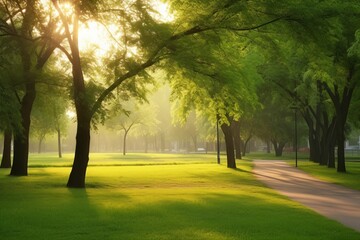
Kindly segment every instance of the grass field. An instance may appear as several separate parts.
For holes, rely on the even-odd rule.
[[[44,155],[32,155],[30,160],[29,177],[7,177],[9,170],[0,169],[0,239],[78,239],[139,239],[143,240],[152,239],[156,240],[167,239],[212,239],[216,240],[229,239],[327,239],[360,239],[360,234],[313,212],[265,187],[255,179],[251,173],[251,161],[243,160],[238,162],[238,170],[227,169],[224,165],[216,165],[214,156],[198,155],[130,155],[125,158],[116,154],[99,154],[91,156],[91,165],[87,171],[87,189],[69,189],[65,187],[70,168],[65,166],[71,162],[70,154],[61,160]]]

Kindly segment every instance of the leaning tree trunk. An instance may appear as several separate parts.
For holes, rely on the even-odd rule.
[[[86,98],[86,92],[84,79],[77,44],[76,46],[72,46],[73,57],[72,70],[73,75],[74,97],[75,105],[77,116],[77,126],[76,143],[74,160],[72,169],[68,181],[67,186],[73,188],[85,188],[85,180],[87,167],[89,159],[90,141],[90,124],[91,122],[90,107]],[[75,39],[74,42],[78,42]]]
[[[77,126],[76,143],[74,160],[71,172],[68,180],[67,187],[74,188],[85,188],[85,180],[87,167],[89,159],[90,141],[90,118],[82,116],[85,114],[82,109],[77,109],[77,118],[78,122]]]
[[[91,118],[89,113],[90,111],[87,101],[83,96],[85,96],[85,88],[83,79],[82,70],[80,73],[73,71],[78,74],[74,74],[74,84],[78,84],[77,89],[75,86],[75,103],[77,115],[77,126],[76,143],[74,160],[72,169],[69,178],[67,185],[68,187],[77,188],[85,188],[85,180],[87,167],[89,159],[90,141],[90,128]],[[82,79],[82,83],[78,83],[79,79],[78,78]],[[73,68],[77,68],[74,65]]]
[[[225,140],[227,157],[227,167],[230,168],[236,169],[236,164],[234,152],[234,145],[233,138],[232,134],[231,127],[226,124],[222,124],[221,127],[222,130],[225,136]]]
[[[11,168],[11,147],[12,135],[12,131],[6,130],[4,133],[4,145],[3,150],[2,159],[1,163],[0,168]]]
[[[65,26],[66,32],[71,50],[72,60],[72,70],[74,95],[74,99],[77,117],[77,126],[76,143],[74,160],[71,172],[68,180],[67,187],[74,188],[85,188],[85,184],[86,172],[89,160],[90,140],[91,108],[88,101],[83,73],[81,63],[78,42],[78,34],[79,26],[78,9],[76,9],[74,16],[72,26],[73,24],[72,37],[69,28],[69,24],[67,19],[62,15],[62,20]]]

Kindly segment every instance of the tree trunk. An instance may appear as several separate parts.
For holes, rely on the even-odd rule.
[[[242,157],[246,156],[246,150],[245,152],[246,148],[245,141],[241,140],[241,147]]]
[[[145,147],[144,152],[147,153],[148,153],[148,135],[143,136],[145,137]]]
[[[23,79],[25,87],[25,94],[21,100],[21,106],[20,111],[21,119],[22,131],[14,132],[14,149],[13,164],[10,175],[15,176],[28,176],[28,157],[29,143],[30,117],[33,104],[36,96],[35,81],[35,76],[31,72],[32,66],[31,51],[30,47],[29,42],[24,42],[23,39],[31,38],[30,33],[34,26],[35,14],[34,10],[35,0],[31,0],[27,2],[23,23],[21,27],[21,34],[23,38],[19,38],[19,47],[21,54],[22,69]],[[37,69],[40,69],[42,66],[38,61]]]
[[[160,152],[165,152],[165,147],[166,149],[165,144],[165,135],[162,131],[160,134]]]
[[[25,95],[22,100],[21,105],[21,116],[22,120],[21,122],[22,128],[22,132],[14,134],[14,151],[13,164],[10,175],[15,176],[28,176],[28,165],[29,143],[29,138],[30,124],[31,122],[30,117],[32,108],[36,95],[35,86],[35,82],[33,79],[29,79],[26,85],[26,91]]]
[[[314,162],[316,162],[317,157],[318,159],[316,144],[315,135],[314,137],[315,131],[309,127],[309,142],[310,152],[309,159]]]
[[[234,145],[233,138],[232,134],[231,127],[225,124],[223,124],[222,123],[221,128],[225,136],[225,140],[227,157],[227,167],[230,168],[236,169],[236,164],[234,152]]]
[[[271,153],[271,145],[270,141],[266,141],[266,145],[267,143],[266,147],[267,149],[267,153]]]
[[[128,132],[128,130],[124,129],[123,145],[123,153],[124,157],[126,154],[126,140]]]
[[[328,168],[335,168],[335,149],[333,144],[332,144],[329,150],[329,155]]]
[[[338,147],[337,152],[337,172],[340,172],[345,173],[346,171],[345,158],[345,154],[344,150],[345,146],[344,141],[345,143],[344,127],[342,126],[338,126],[337,131],[338,129],[337,138],[337,143]]]
[[[251,140],[252,136],[249,136],[244,142],[243,140],[242,146],[243,144],[242,152],[242,156],[246,156],[246,153],[250,153],[250,151],[248,145],[249,141]]]
[[[336,136],[336,122],[334,118],[329,127],[328,145],[328,153],[329,151],[328,158],[328,162],[327,164],[328,168],[335,168],[335,152]]]
[[[70,175],[67,185],[68,187],[77,188],[85,188],[85,179],[87,167],[89,159],[90,141],[90,119],[85,119],[79,122],[78,122],[76,138],[76,144],[74,160],[73,166]]]
[[[73,20],[73,25],[72,38],[69,31],[67,32],[69,44],[71,49],[72,57],[72,71],[73,79],[74,99],[77,116],[77,126],[76,143],[74,161],[67,185],[69,188],[85,188],[85,182],[86,172],[89,160],[90,140],[91,108],[88,102],[84,78],[82,69],[78,44],[78,30],[79,28],[78,9],[76,9]],[[68,26],[65,18],[63,19],[64,24]]]
[[[39,155],[42,151],[42,143],[44,139],[44,136],[40,136],[39,139],[38,149],[38,153]]]
[[[340,93],[338,85],[334,84],[333,90],[326,84],[328,83],[323,83],[325,89],[329,95],[335,108],[336,112],[336,132],[338,149],[337,154],[337,162],[338,160],[337,169],[338,172],[346,172],[345,159],[344,145],[345,139],[345,126],[352,97],[355,88],[357,83],[356,80],[353,80],[353,76],[355,75],[355,68],[354,64],[350,64],[348,71],[348,75],[346,79],[346,85],[344,88],[342,93]]]
[[[62,158],[62,153],[61,138],[61,131],[58,127],[57,131],[57,135],[58,149],[58,154],[59,158]]]
[[[326,138],[327,137],[323,135],[322,137],[321,144],[321,153],[320,158],[319,165],[323,166],[327,165],[329,157],[329,146],[327,142],[329,140]]]
[[[195,135],[194,134],[191,138],[193,142],[194,147],[193,151],[194,149],[194,152],[197,152],[197,136]]]
[[[241,122],[233,120],[235,121],[232,121],[231,126],[233,136],[234,140],[235,148],[235,155],[236,159],[240,159],[242,158],[241,149],[241,145],[240,128],[240,123]]]
[[[275,156],[279,157],[282,156],[284,145],[285,147],[285,143],[280,143],[282,142],[278,143],[277,141],[273,140],[272,141],[275,151]]]
[[[308,127],[309,135],[308,140],[309,138],[310,152],[310,157],[309,155],[310,161],[317,163],[321,162],[320,161],[320,135],[319,130],[320,124],[317,122],[321,120],[319,119],[314,119],[309,109],[307,109],[303,114],[303,116],[306,122]]]
[[[12,132],[8,130],[4,131],[4,145],[3,150],[2,159],[1,163],[0,168],[11,168],[11,146],[12,136]]]

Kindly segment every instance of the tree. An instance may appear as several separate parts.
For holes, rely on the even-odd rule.
[[[14,153],[13,164],[10,175],[21,176],[27,175],[30,122],[30,117],[32,108],[36,95],[36,90],[35,88],[37,77],[55,49],[58,43],[62,41],[62,37],[57,34],[55,26],[57,20],[51,17],[47,18],[40,13],[44,13],[44,8],[34,0],[21,0],[11,1],[7,0],[0,3],[0,14],[1,18],[0,25],[0,35],[6,43],[17,47],[11,54],[17,54],[18,58],[17,64],[20,66],[21,72],[19,78],[17,93],[20,103],[21,127],[21,131],[14,133]],[[46,37],[43,36],[46,32]]]
[[[282,156],[283,149],[287,143],[291,142],[293,135],[293,123],[294,121],[292,111],[288,105],[284,105],[283,102],[287,100],[278,95],[279,92],[275,90],[270,88],[271,84],[266,84],[259,90],[260,94],[259,98],[264,108],[255,115],[256,129],[255,131],[257,136],[261,137],[265,142],[269,141],[273,144],[275,151],[275,156]]]
[[[96,5],[97,1],[74,1],[66,6],[73,10],[65,12],[58,0],[51,0],[61,19],[61,29],[65,32],[67,43],[59,47],[68,58],[71,65],[73,80],[73,95],[77,116],[77,141],[73,166],[67,186],[72,187],[84,187],[86,170],[89,159],[90,129],[91,121],[98,118],[106,102],[116,89],[121,85],[127,84],[127,90],[136,90],[137,84],[141,85],[145,70],[167,58],[175,51],[185,46],[186,42],[179,41],[184,39],[189,40],[189,36],[198,36],[203,35],[209,37],[208,33],[216,33],[230,31],[238,32],[254,30],[282,21],[295,20],[288,16],[297,12],[295,3],[290,10],[287,4],[279,3],[275,1],[260,2],[216,1],[199,1],[191,5],[197,14],[189,16],[189,1],[171,1],[171,6],[177,10],[179,18],[171,24],[164,23],[152,13],[151,1],[139,0],[119,4],[115,1],[106,2],[109,8],[98,12],[98,8],[105,5]],[[117,16],[121,19],[120,25],[115,27],[119,34],[121,28],[120,40],[115,45],[121,44],[109,59],[107,65],[113,74],[111,78],[107,78],[100,86],[94,80],[87,84],[84,79],[84,70],[78,42],[80,21],[84,22],[92,16],[96,16],[98,14],[97,18],[107,23],[116,21]],[[279,9],[276,13],[268,13],[268,7],[275,4]],[[111,37],[120,36],[114,32]],[[200,38],[202,45],[206,41]],[[222,114],[226,123],[226,114]],[[137,49],[132,52],[128,49]]]
[[[156,129],[158,122],[156,118],[156,111],[153,107],[148,104],[141,104],[137,103],[133,98],[127,102],[122,103],[120,107],[119,104],[115,105],[113,112],[116,112],[115,116],[114,116],[107,121],[107,126],[112,129],[124,131],[123,140],[123,155],[126,155],[126,142],[128,134],[132,131],[137,131],[136,134],[147,137],[149,135],[154,133],[154,129]]]
[[[224,21],[223,16],[217,16],[216,21],[212,23],[212,26],[206,25],[202,21],[186,26],[176,26],[170,30],[170,24],[166,24],[149,13],[151,10],[151,2],[139,0],[129,4],[125,3],[119,4],[115,1],[109,3],[109,9],[116,9],[116,11],[102,11],[102,19],[106,19],[111,22],[114,22],[114,17],[120,17],[121,21],[119,26],[124,34],[122,40],[123,47],[117,49],[109,66],[114,74],[111,82],[104,88],[94,88],[99,91],[95,92],[89,91],[89,84],[85,84],[84,73],[79,50],[78,37],[80,20],[85,21],[90,14],[96,12],[96,5],[91,1],[84,1],[85,4],[79,1],[73,1],[71,7],[70,15],[64,12],[63,7],[57,0],[51,0],[61,19],[62,28],[65,32],[68,48],[64,46],[60,48],[68,58],[71,64],[73,80],[73,95],[77,116],[77,141],[73,166],[68,183],[68,187],[85,187],[85,181],[86,170],[89,159],[90,129],[91,121],[111,95],[115,89],[124,84],[128,84],[128,90],[136,90],[136,84],[142,82],[133,80],[146,70],[166,57],[173,48],[173,43],[187,36],[222,28],[229,24],[233,23],[233,21]],[[212,4],[213,10],[209,11],[207,19],[217,14],[236,4],[233,2],[222,3],[218,5],[217,1],[215,5]],[[266,21],[258,24],[251,23],[251,27],[233,26],[234,29],[241,31],[248,31],[281,19],[278,18],[269,20],[268,15]],[[135,48],[139,49],[136,54],[128,54],[129,47]]]
[[[58,155],[60,159],[62,157],[61,144],[61,133],[66,131],[67,125],[67,120],[66,112],[68,108],[68,101],[66,98],[67,96],[62,93],[57,87],[50,85],[44,85],[38,86],[37,93],[38,91],[38,96],[34,104],[34,108],[32,114],[32,134],[38,138],[39,142],[38,149],[38,153],[41,153],[41,147],[43,140],[45,140],[46,135],[51,135],[56,134],[58,143]],[[60,75],[52,76],[53,80]]]
[[[178,99],[180,108],[179,111],[185,118],[191,108],[195,108],[199,111],[207,112],[209,117],[212,116],[212,122],[216,124],[216,119],[220,118],[220,125],[225,137],[225,141],[227,152],[227,164],[229,168],[236,168],[234,152],[234,139],[231,127],[231,123],[238,120],[243,113],[244,109],[256,106],[257,100],[253,90],[254,90],[259,77],[250,73],[256,73],[256,66],[259,58],[256,54],[256,48],[251,54],[251,50],[243,47],[244,44],[236,44],[238,39],[235,36],[227,35],[228,43],[219,46],[217,42],[211,44],[209,41],[206,50],[203,45],[197,49],[195,43],[191,44],[192,48],[189,52],[182,51],[176,58],[179,68],[184,69],[181,75],[173,79],[173,94]],[[239,51],[235,52],[233,48],[235,45]],[[183,57],[186,53],[190,57]],[[185,62],[181,59],[187,59]]]
[[[14,87],[11,80],[17,77],[14,70],[8,68],[8,67],[12,61],[15,66],[16,58],[15,54],[10,54],[13,49],[11,45],[7,45],[0,39],[0,103],[0,131],[4,133],[4,141],[2,157],[0,168],[11,168],[11,145],[13,132],[20,133],[21,131],[20,116],[19,112],[20,106],[15,94]]]
[[[20,120],[20,116],[16,110],[19,106],[15,97],[14,93],[9,89],[3,86],[0,81],[0,102],[2,103],[0,106],[0,128],[4,133],[4,142],[2,158],[0,168],[11,168],[11,150],[12,132],[14,132],[21,129]]]

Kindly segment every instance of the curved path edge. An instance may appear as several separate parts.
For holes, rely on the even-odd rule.
[[[253,172],[259,180],[266,184],[269,187],[274,189],[293,200],[298,202],[329,218],[333,219],[351,228],[360,232],[360,191],[353,190],[340,186],[322,181],[313,177],[306,173],[296,168],[289,165],[284,161],[276,160],[254,160],[254,167]]]

